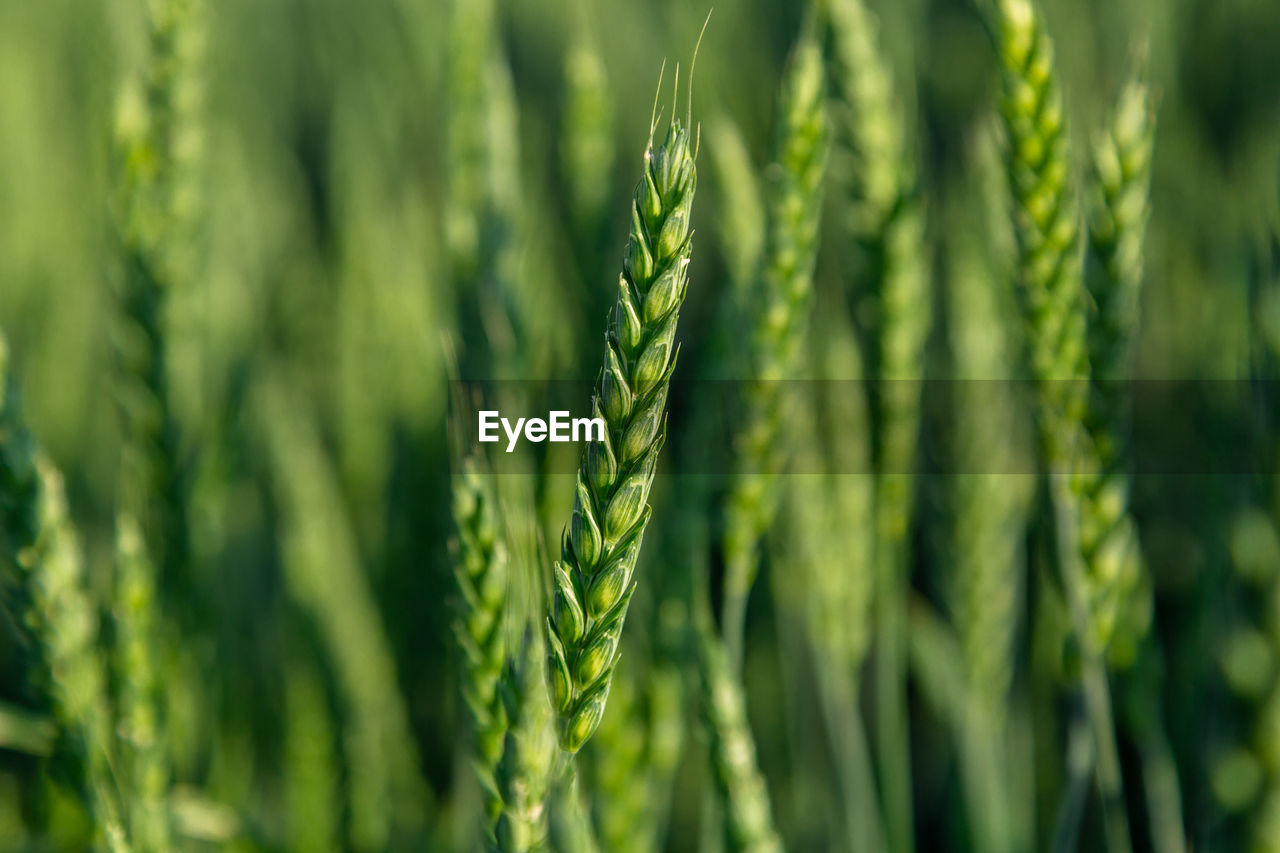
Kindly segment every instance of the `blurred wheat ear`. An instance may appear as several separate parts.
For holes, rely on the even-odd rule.
[[[954,564],[949,596],[964,667],[965,694],[957,729],[975,848],[994,851],[1018,849],[1018,801],[1010,780],[1013,755],[1007,735],[1023,598],[1025,591],[1024,539],[1032,494],[1032,480],[1021,472],[1030,463],[1029,432],[1020,412],[1009,365],[1016,363],[1014,330],[1008,319],[1013,302],[1011,271],[982,249],[966,219],[985,220],[966,211],[949,217],[949,263],[945,287],[950,348],[955,369],[952,453],[956,470],[948,480],[949,529],[945,533],[946,550]],[[981,200],[999,166],[995,146],[982,136],[975,156]]]
[[[499,682],[506,659],[507,560],[507,548],[498,515],[493,484],[477,459],[468,458],[455,478],[453,507],[457,536],[451,545],[460,600],[454,633],[462,652],[462,694],[472,719],[474,746],[474,765],[486,794],[486,813],[491,826],[497,818],[502,802],[494,775],[502,754],[507,724]]]
[[[745,701],[739,679],[733,671],[722,641],[711,631],[709,614],[706,614],[694,638],[702,688],[701,704],[710,741],[710,751],[713,774],[723,820],[723,839],[726,849],[735,853],[776,853],[784,848],[774,827],[768,790],[756,762],[756,750],[746,713]]]
[[[113,774],[113,716],[107,693],[105,662],[100,653],[98,608],[87,587],[79,539],[69,519],[60,473],[40,454],[22,416],[18,391],[9,373],[7,340],[0,334],[0,566],[4,566],[5,598],[25,634],[30,698],[51,710],[57,733],[51,765],[55,776],[86,802],[95,822],[94,837],[114,853],[130,851],[121,794]]]
[[[725,569],[722,626],[732,670],[741,671],[747,601],[758,570],[760,539],[774,519],[778,500],[776,477],[790,448],[780,402],[783,380],[795,378],[802,342],[809,326],[828,145],[827,101],[821,52],[814,33],[806,30],[794,46],[779,94],[774,165],[770,167],[766,198],[766,242],[757,279],[746,300],[745,314],[750,330],[748,361],[750,376],[734,436],[735,468],[725,506],[724,535]]]
[[[1130,470],[1128,401],[1131,397],[1134,341],[1138,328],[1155,127],[1155,104],[1146,79],[1145,57],[1140,53],[1133,72],[1122,88],[1107,123],[1093,145],[1087,213],[1088,234],[1085,278],[1092,304],[1088,342],[1093,380],[1089,402],[1088,431],[1097,455],[1098,475],[1088,486],[1081,543],[1090,577],[1101,589],[1096,595],[1103,622],[1114,625],[1107,638],[1109,656],[1113,664],[1128,664],[1137,657],[1137,648],[1150,627],[1152,604],[1148,573],[1143,561],[1136,525],[1129,513]]]
[[[1063,101],[1050,39],[1039,7],[1030,0],[1001,0],[989,9],[1002,79],[1001,111],[1007,136],[1006,168],[1014,205],[1013,218],[1018,249],[1018,278],[1031,374],[1036,384],[1040,441],[1050,480],[1057,557],[1074,629],[1084,651],[1083,689],[1092,732],[1109,849],[1115,853],[1132,848],[1103,653],[1115,623],[1112,612],[1101,606],[1110,579],[1091,576],[1082,548],[1088,545],[1089,479],[1097,474],[1095,452],[1085,426],[1090,372],[1084,282],[1079,239],[1079,219]]]
[[[532,631],[527,631],[516,653],[507,659],[500,687],[504,713],[509,722],[505,735],[501,760],[496,767],[495,783],[501,799],[501,809],[495,830],[496,848],[504,853],[519,853],[542,848],[546,843],[549,831],[548,820],[556,757],[555,727],[547,689],[543,655]]]
[[[132,795],[127,805],[132,838],[137,851],[164,851],[173,848],[169,811],[171,770],[165,744],[164,722],[156,650],[159,646],[155,614],[156,580],[154,568],[148,557],[139,524],[135,518],[123,511],[116,522],[116,555],[115,632],[121,753],[118,769]]]

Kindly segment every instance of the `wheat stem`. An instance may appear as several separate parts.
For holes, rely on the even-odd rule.
[[[715,317],[707,360],[709,368],[705,375],[714,379],[742,378],[751,368],[751,351],[741,343],[742,328],[750,326],[757,281],[764,249],[766,229],[765,204],[758,173],[739,127],[726,117],[717,117],[710,122],[708,132],[708,151],[711,157],[716,196],[720,213],[716,218],[718,242],[728,271],[728,286],[720,300],[719,309]],[[689,441],[694,446],[711,439],[695,434]],[[706,428],[709,418],[699,418],[695,428]]]
[[[483,211],[490,160],[489,112],[491,99],[487,88],[490,82],[487,70],[492,60],[496,26],[494,0],[454,0],[449,20],[448,85],[448,198],[445,227],[447,245],[456,275],[467,277],[475,274],[479,259]]]
[[[115,227],[121,263],[116,288],[120,312],[114,340],[116,364],[114,390],[121,418],[123,438],[118,490],[116,612],[121,690],[122,768],[134,797],[127,812],[134,843],[142,850],[167,850],[171,845],[169,798],[171,757],[163,723],[173,689],[163,689],[157,672],[174,665],[176,654],[158,641],[170,620],[160,600],[161,593],[177,603],[181,591],[190,589],[187,487],[179,454],[179,433],[170,387],[167,321],[172,292],[189,280],[193,266],[193,226],[199,190],[197,165],[202,143],[201,100],[204,9],[202,0],[159,0],[148,5],[149,53],[139,89],[126,86],[119,110],[116,131]]]
[[[893,92],[892,74],[877,42],[878,22],[862,0],[833,0],[829,6],[837,58],[837,79],[847,116],[847,140],[853,160],[851,195],[854,233],[865,249],[877,318],[869,368],[875,380],[876,468],[876,689],[879,756],[890,844],[894,850],[909,850],[913,845],[909,735],[907,728],[904,635],[910,558],[907,540],[914,502],[914,474],[925,344],[931,322],[923,233],[923,215],[917,198],[915,166],[907,148],[904,110]]]
[[[284,797],[290,848],[305,853],[321,853],[341,847],[338,762],[334,720],[325,686],[316,668],[306,659],[294,659],[285,686],[285,705],[288,724],[285,732],[284,759],[286,768]]]
[[[749,289],[759,269],[766,233],[766,216],[758,172],[740,128],[730,118],[721,116],[710,121],[708,132],[708,151],[711,157],[720,214],[717,218],[719,242],[728,269],[731,291],[731,300],[739,311],[745,306],[741,303],[749,296]]]
[[[965,792],[977,850],[1009,850],[1014,844],[1007,763],[1015,757],[1005,736],[1025,573],[1022,554],[1026,517],[1033,481],[1017,472],[1028,453],[1026,430],[1018,415],[1008,369],[1016,353],[1003,309],[1014,307],[1011,278],[973,247],[981,244],[974,229],[965,227],[958,217],[951,227],[957,238],[949,246],[952,263],[946,289],[951,348],[956,374],[953,420],[955,473],[948,479],[950,520],[947,550],[954,563],[952,607],[966,674],[967,700],[957,735],[966,778]],[[995,166],[994,156],[980,156],[980,167]],[[983,146],[979,155],[994,154],[994,146]]]
[[[852,850],[883,850],[885,842],[858,696],[862,669],[871,642],[874,589],[875,478],[872,472],[870,429],[861,356],[854,331],[837,311],[820,326],[816,337],[826,342],[822,352],[810,353],[824,394],[814,395],[812,415],[799,437],[798,468],[807,474],[788,478],[789,540],[778,556],[786,580],[775,597],[782,602],[786,591],[791,592],[803,617],[817,676],[817,687],[844,805],[844,817]],[[806,472],[826,471],[811,477]]]
[[[375,602],[360,567],[360,557],[335,483],[332,466],[308,418],[299,395],[276,375],[263,384],[256,409],[269,443],[273,487],[282,518],[282,560],[289,592],[301,608],[313,618],[336,670],[350,729],[343,735],[350,767],[350,844],[358,850],[384,849],[394,830],[410,829],[419,822],[428,793],[417,766],[417,749],[397,682],[394,660]]]

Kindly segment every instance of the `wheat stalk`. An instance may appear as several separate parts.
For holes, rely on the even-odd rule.
[[[79,540],[68,516],[61,476],[49,462],[39,459],[40,495],[39,512],[40,536],[34,551],[38,562],[32,567],[30,628],[44,646],[48,684],[65,749],[82,764],[93,812],[108,849],[116,853],[133,849],[125,829],[112,760],[112,716],[104,684],[105,666],[97,647],[98,613],[87,589]]]
[[[645,152],[643,175],[634,192],[631,231],[617,301],[606,339],[605,359],[592,409],[607,422],[606,440],[588,445],[581,457],[572,518],[562,537],[562,560],[554,566],[554,599],[547,625],[552,698],[560,719],[559,740],[565,751],[576,752],[593,734],[604,711],[623,624],[634,587],[631,579],[650,512],[647,500],[665,433],[664,422],[668,382],[675,365],[675,330],[687,287],[691,247],[690,214],[696,183],[696,144],[678,119],[672,119],[665,141],[655,150],[651,138]]]
[[[876,432],[875,565],[879,601],[876,611],[877,692],[881,768],[891,844],[896,850],[910,848],[912,832],[909,738],[906,730],[904,632],[909,569],[908,534],[914,502],[914,466],[919,433],[921,383],[924,367],[924,348],[931,324],[923,216],[917,196],[917,172],[907,147],[904,110],[895,95],[891,71],[878,45],[878,21],[862,0],[833,0],[829,7],[835,47],[838,86],[845,111],[845,140],[853,160],[850,191],[853,232],[865,251],[876,319],[868,361],[869,374],[876,380],[871,401]]]
[[[1132,667],[1143,653],[1142,669],[1154,671],[1155,677],[1128,679],[1128,721],[1139,742],[1145,793],[1154,846],[1163,853],[1185,851],[1183,814],[1176,767],[1163,725],[1159,673],[1164,670],[1159,648],[1146,642],[1153,616],[1153,589],[1129,503],[1129,419],[1123,381],[1132,379],[1133,346],[1138,324],[1156,121],[1156,104],[1146,78],[1148,61],[1145,45],[1138,49],[1130,76],[1122,88],[1106,126],[1092,148],[1092,178],[1087,209],[1088,245],[1085,281],[1093,303],[1088,339],[1093,380],[1087,426],[1098,457],[1098,474],[1085,493],[1081,541],[1100,625],[1115,625],[1104,634],[1109,664],[1118,669]]]
[[[1138,325],[1146,230],[1150,212],[1149,196],[1155,132],[1155,103],[1146,79],[1145,61],[1140,59],[1134,71],[1121,90],[1105,127],[1095,140],[1091,151],[1092,175],[1087,207],[1089,275],[1085,278],[1094,307],[1089,330],[1091,367],[1094,378],[1105,382],[1129,377],[1133,340]]]
[[[642,680],[631,673],[615,675],[609,706],[589,749],[588,762],[593,820],[602,850],[637,853],[659,849],[662,841],[667,800],[683,737],[681,674],[654,658],[645,667],[646,677]],[[658,629],[679,629],[672,625],[654,625]]]
[[[501,757],[506,728],[505,712],[498,686],[506,656],[507,550],[500,526],[492,484],[481,470],[476,459],[468,458],[455,480],[453,510],[458,539],[453,544],[455,577],[461,597],[460,611],[454,626],[454,634],[463,653],[462,693],[472,718],[475,742],[475,765],[489,798],[487,807],[489,822],[495,820],[501,804],[492,774]]]
[[[862,667],[870,646],[875,579],[874,548],[875,479],[872,470],[869,424],[860,351],[852,329],[840,312],[820,312],[815,338],[826,343],[811,348],[810,357],[819,380],[809,401],[809,415],[798,427],[797,474],[789,477],[784,527],[787,537],[771,556],[777,567],[774,595],[780,610],[785,605],[799,612],[816,673],[815,684],[842,798],[842,813],[851,850],[884,850],[883,830],[875,797],[875,787],[858,700]]]
[[[740,378],[750,370],[750,348],[741,344],[742,328],[751,326],[752,306],[765,243],[766,219],[764,199],[758,174],[740,129],[728,116],[712,118],[708,128],[709,150],[719,215],[715,218],[717,239],[728,271],[728,287],[720,298],[712,329],[706,376],[713,379]],[[686,440],[695,445],[709,439],[695,437],[697,428],[705,428],[708,418],[701,418]]]
[[[116,363],[113,388],[121,418],[123,438],[117,500],[120,519],[115,610],[128,627],[118,633],[124,745],[123,766],[137,799],[128,815],[135,842],[142,850],[163,850],[171,846],[168,799],[170,744],[163,737],[164,698],[177,691],[161,689],[156,669],[174,665],[174,651],[165,656],[157,637],[164,624],[157,594],[186,588],[188,549],[187,487],[179,455],[179,435],[170,387],[167,319],[172,291],[190,278],[193,263],[191,231],[198,197],[198,162],[202,140],[200,115],[204,12],[202,0],[162,0],[149,4],[148,29],[149,53],[141,80],[125,87],[117,116],[115,146],[114,222],[120,262],[116,284],[119,317],[113,340]]]
[[[285,684],[286,727],[284,744],[285,780],[284,798],[290,848],[304,853],[322,853],[341,847],[339,782],[334,719],[322,678],[311,662],[298,656],[291,662],[289,675]]]
[[[493,0],[455,2],[450,25],[449,73],[450,99],[446,235],[456,290],[466,315],[475,322],[485,346],[463,351],[463,375],[522,379],[537,375],[573,347],[572,324],[564,324],[562,314],[547,311],[547,301],[538,299],[536,289],[522,286],[528,276],[523,270],[526,255],[545,251],[548,235],[533,232],[540,224],[525,210],[520,140],[520,116],[512,73],[498,37]],[[554,275],[542,285],[560,285]],[[551,252],[548,267],[558,258]]]
[[[1074,460],[1069,456],[1078,448],[1077,425],[1084,421],[1086,384],[1089,372],[1083,280],[1079,244],[1079,213],[1072,182],[1063,101],[1053,62],[1052,46],[1039,11],[1029,0],[999,0],[994,26],[1002,75],[1001,111],[1008,138],[1008,178],[1015,205],[1014,222],[1019,254],[1018,281],[1023,303],[1032,375],[1040,394],[1042,427],[1049,463],[1056,468]]]
[[[826,97],[821,52],[813,33],[806,30],[793,48],[779,98],[775,159],[766,199],[768,230],[762,269],[750,307],[751,324],[750,362],[753,378],[745,390],[744,409],[736,432],[734,477],[726,500],[724,528],[725,571],[722,628],[734,670],[740,669],[746,604],[758,567],[758,544],[776,514],[777,490],[774,479],[781,463],[783,429],[780,381],[792,377],[799,362],[799,347],[809,323],[827,151]]]
[[[637,851],[661,849],[666,839],[676,775],[686,737],[685,711],[687,646],[687,593],[693,584],[706,582],[705,573],[699,581],[683,571],[688,564],[676,558],[666,562],[649,612],[644,613],[649,641],[646,658],[633,642],[626,674],[616,675],[609,705],[590,750],[589,777],[594,821],[602,850]]]
[[[410,829],[418,822],[429,793],[417,767],[417,749],[397,682],[394,659],[376,604],[360,567],[359,553],[338,493],[330,462],[307,416],[299,395],[278,376],[272,376],[261,386],[254,408],[267,439],[275,498],[282,516],[281,557],[290,595],[314,621],[335,668],[350,728],[344,739],[350,768],[350,844],[359,850],[384,849],[394,829]]]
[[[1024,587],[1023,540],[1033,483],[1018,467],[1029,459],[1027,430],[1019,415],[1009,371],[1016,352],[1005,309],[1014,305],[1010,271],[977,248],[976,230],[962,224],[965,211],[953,219],[946,293],[950,344],[955,369],[952,454],[956,470],[948,479],[948,554],[953,564],[952,607],[965,674],[965,699],[957,730],[975,848],[987,850],[1017,849],[1007,765],[1013,755],[1005,735]],[[995,189],[997,147],[984,144],[978,154],[983,189]],[[984,224],[993,230],[1003,224],[990,214]],[[984,201],[995,192],[979,193]]]
[[[1033,483],[1022,472],[1032,457],[1027,428],[1019,412],[1010,366],[1017,362],[1017,335],[1006,318],[1017,313],[1011,269],[998,251],[980,249],[979,230],[997,234],[996,245],[1013,239],[1001,197],[1007,190],[1000,172],[997,141],[989,125],[983,127],[973,148],[979,178],[974,192],[981,201],[976,207],[955,210],[950,224],[946,296],[949,347],[955,371],[952,453],[956,474],[951,477],[949,551],[954,561],[953,610],[971,696],[997,732],[1002,729],[1012,672],[1023,585],[1022,544]]]
[[[863,364],[853,329],[838,315],[822,323],[820,338],[826,342],[821,352],[812,353],[823,394],[815,401],[801,470],[816,473],[791,490],[791,515],[795,550],[800,561],[798,589],[811,640],[825,668],[856,678],[870,647],[872,605],[874,594],[874,483],[869,436],[869,415],[863,384]]]

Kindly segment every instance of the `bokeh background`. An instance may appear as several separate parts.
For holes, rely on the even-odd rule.
[[[323,610],[347,601],[355,665],[383,670],[400,706],[406,739],[385,749],[420,785],[421,798],[397,849],[479,849],[452,624],[450,379],[586,380],[596,375],[604,313],[612,300],[660,66],[687,65],[708,9],[676,0],[498,0],[489,40],[446,0],[220,0],[205,9],[194,129],[186,275],[168,294],[164,324],[190,531],[188,575],[180,589],[165,588],[167,719],[176,798],[190,821],[214,824],[201,846],[299,850],[298,827],[314,819],[332,828],[312,849],[347,848],[351,790],[361,784],[346,756],[360,711],[345,700]],[[1175,761],[1187,836],[1195,850],[1249,849],[1280,800],[1280,487],[1277,376],[1280,318],[1280,6],[1269,0],[1045,0],[1078,154],[1102,125],[1139,42],[1147,43],[1159,115],[1135,378],[1221,381],[1231,405],[1162,410],[1158,430],[1204,453],[1196,474],[1139,473],[1132,497],[1154,583],[1160,716]],[[113,137],[148,51],[146,3],[0,0],[0,320],[32,430],[64,474],[93,589],[109,601],[121,436],[113,385]],[[715,374],[703,332],[714,326],[752,227],[728,158],[745,154],[758,176],[769,162],[779,79],[804,11],[802,3],[720,0],[698,53],[692,110],[703,129],[694,260],[677,378]],[[992,124],[998,79],[990,38],[970,3],[872,0],[922,173],[936,301],[927,375],[952,378],[942,292],[949,237],[974,193],[975,143]],[[749,611],[746,689],[753,731],[783,837],[793,849],[831,850],[822,749],[805,740],[806,680],[782,678],[795,645],[770,582],[761,580]],[[1039,614],[1031,583],[1020,619],[1017,722],[1033,791],[1021,799],[1035,849],[1047,849],[1068,785],[1064,765],[1072,700],[1032,641]],[[919,849],[971,850],[950,725],[927,667],[911,673],[910,710]],[[28,746],[0,738],[0,849],[85,849],[85,818]],[[923,475],[912,541],[914,594],[947,614],[946,465]],[[686,747],[676,773],[664,849],[696,849],[706,764],[690,698]],[[553,451],[537,460],[535,516],[552,551],[572,505],[566,486],[574,461]],[[829,193],[818,277],[819,305],[834,305],[851,285],[838,191]],[[16,626],[0,619],[0,715],[35,726]],[[665,517],[683,460],[674,436],[654,496],[654,532],[638,578],[673,549],[680,527]],[[1120,736],[1126,774],[1141,777],[1142,714]],[[923,451],[948,446],[946,411],[926,419]],[[1137,784],[1130,795],[1139,846],[1152,842]],[[485,186],[462,186],[467,156],[485,156]],[[1079,849],[1100,843],[1096,814],[1086,816]],[[486,116],[464,114],[474,92],[490,93]],[[635,616],[627,631],[642,644],[654,621]],[[473,246],[484,270],[459,264],[457,246]],[[484,198],[484,217],[457,214],[466,198]],[[686,415],[700,403],[688,387],[672,406]],[[490,275],[511,283],[496,313]],[[574,148],[584,126],[602,129],[588,149]]]

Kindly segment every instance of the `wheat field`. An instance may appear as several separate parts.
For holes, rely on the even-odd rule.
[[[1280,50],[1280,6],[1266,0],[729,0],[710,6],[641,0],[0,0],[0,851],[619,851],[995,851],[1280,851]]]

